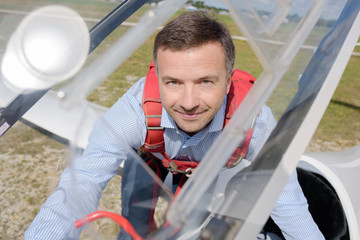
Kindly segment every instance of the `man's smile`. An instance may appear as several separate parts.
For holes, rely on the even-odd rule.
[[[200,111],[194,112],[196,111],[191,111],[187,112],[183,110],[174,110],[174,112],[175,112],[179,115],[180,115],[181,118],[185,120],[195,120],[199,118],[205,111],[206,113],[206,110]]]
[[[195,120],[202,114],[200,113],[182,113],[180,112],[181,115],[183,119],[188,120]]]

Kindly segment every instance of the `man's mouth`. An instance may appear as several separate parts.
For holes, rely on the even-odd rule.
[[[180,115],[181,115],[183,119],[190,120],[194,120],[198,118],[201,114],[202,113],[180,113]]]
[[[173,109],[173,113],[174,111],[178,116],[184,120],[194,121],[195,120],[199,119],[204,113],[208,111],[207,109],[199,109],[192,111],[184,111],[182,108],[181,110]]]

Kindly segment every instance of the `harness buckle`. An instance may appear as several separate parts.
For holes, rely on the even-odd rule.
[[[165,128],[160,126],[161,119],[161,115],[147,115],[145,119],[147,128],[149,130],[165,130],[163,129]],[[153,120],[154,118],[155,120],[155,121]],[[155,119],[160,119],[158,120]]]
[[[174,161],[171,161],[169,165],[170,165],[171,172],[172,171],[178,172],[176,171],[178,171],[178,167]]]
[[[184,174],[187,176],[185,177],[190,177],[193,173],[194,169],[190,167],[185,170],[178,169],[178,168],[177,164],[173,161],[172,161],[168,164],[171,166],[167,168],[167,170],[174,174],[178,174],[179,173]]]

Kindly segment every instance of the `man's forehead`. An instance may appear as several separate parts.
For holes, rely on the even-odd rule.
[[[196,47],[188,48],[180,50],[176,50],[168,48],[162,48],[158,50],[157,57],[157,65],[161,63],[178,65],[179,64],[185,64],[190,63],[198,65],[209,62],[226,63],[226,58],[224,52],[221,45],[217,43],[211,43]],[[196,62],[190,62],[194,60]]]
[[[214,41],[210,41],[206,42],[203,42],[203,43],[186,46],[173,46],[163,45],[158,48],[158,53],[161,51],[178,52],[192,51],[193,50],[211,45],[216,45],[222,48],[220,49],[224,49],[223,48],[220,42]]]

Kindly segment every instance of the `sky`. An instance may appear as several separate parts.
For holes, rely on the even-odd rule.
[[[340,11],[338,10],[341,9],[345,4],[346,0],[328,0],[324,10],[323,9],[322,17],[326,19],[336,19],[339,15]],[[308,6],[315,0],[291,0],[292,4],[291,11],[296,11],[294,10],[301,12],[304,7],[304,6]],[[220,0],[199,0],[204,2],[207,5],[212,6],[220,8],[227,8],[225,4]],[[274,0],[256,0],[254,1],[249,1],[253,3],[257,2],[259,5],[263,4],[263,6],[268,5],[264,2],[274,2]],[[308,9],[306,9],[302,11],[306,11]]]

